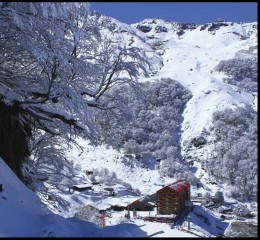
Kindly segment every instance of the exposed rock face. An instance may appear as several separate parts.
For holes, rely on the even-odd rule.
[[[257,238],[258,234],[258,226],[254,224],[242,222],[232,222],[228,228],[225,233],[225,237],[240,238]]]

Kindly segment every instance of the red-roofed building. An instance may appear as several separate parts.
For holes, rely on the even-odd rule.
[[[157,198],[157,210],[158,214],[179,214],[181,210],[183,210],[185,206],[185,201],[190,201],[190,185],[187,181],[179,180],[175,182],[164,187],[156,192]]]

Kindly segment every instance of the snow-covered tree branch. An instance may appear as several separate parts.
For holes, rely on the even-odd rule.
[[[81,132],[94,143],[96,139],[96,130],[93,120],[93,109],[97,108],[105,110],[114,107],[102,101],[102,97],[116,84],[133,83],[141,71],[147,77],[149,64],[144,53],[135,48],[128,48],[110,40],[102,46],[99,42],[102,37],[97,28],[97,23],[88,11],[89,3],[16,3],[2,3],[0,10],[0,77],[0,101],[2,107],[16,108],[15,117],[20,128],[31,128],[41,129],[53,135],[67,136],[68,128],[73,127],[75,133]],[[1,154],[6,150],[2,149]]]

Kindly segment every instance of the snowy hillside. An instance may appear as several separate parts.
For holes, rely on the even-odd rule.
[[[157,19],[146,19],[139,23],[128,25],[120,22],[112,18],[96,14],[92,15],[102,24],[106,23],[109,27],[102,30],[105,36],[119,42],[123,46],[132,46],[144,50],[150,59],[153,68],[153,72],[149,78],[139,78],[139,81],[153,80],[168,77],[179,82],[192,93],[192,97],[187,104],[183,114],[181,141],[183,156],[187,155],[186,148],[189,141],[198,136],[205,131],[209,131],[212,121],[212,114],[217,111],[229,108],[233,109],[239,106],[245,106],[247,103],[257,111],[257,92],[249,92],[242,88],[226,83],[223,79],[229,76],[228,75],[215,69],[221,61],[235,58],[237,55],[257,61],[257,23],[238,23],[217,21],[212,23],[198,24],[173,22]],[[204,152],[204,157],[209,153]],[[210,136],[208,140],[210,142]]]
[[[109,32],[107,28],[102,30],[105,36],[119,42],[121,46],[136,47],[146,52],[153,67],[153,71],[150,78],[139,78],[139,81],[153,80],[168,77],[179,82],[192,93],[192,97],[187,104],[183,115],[181,143],[182,147],[182,155],[185,155],[186,147],[185,142],[189,141],[193,138],[198,136],[204,131],[208,131],[212,121],[212,114],[217,111],[229,108],[233,109],[239,106],[250,105],[257,111],[257,92],[249,92],[240,87],[226,83],[223,79],[229,76],[228,75],[215,69],[218,64],[222,61],[232,59],[239,56],[251,59],[257,62],[257,23],[238,23],[217,21],[212,23],[198,24],[173,22],[157,19],[146,19],[139,23],[128,25],[109,17],[94,14],[100,23],[109,25]]]
[[[52,213],[46,208],[42,206],[39,197],[25,186],[15,175],[9,168],[1,158],[0,161],[0,183],[3,189],[0,193],[0,216],[1,220],[0,231],[0,237],[100,237],[104,236],[109,237],[144,237],[148,235],[134,224],[124,224],[104,229],[101,229],[93,223],[87,222],[74,218],[65,219],[64,217]]]
[[[182,126],[182,143],[200,134],[205,127],[207,129],[211,122],[211,117],[213,112],[227,108],[233,108],[248,103],[253,106],[256,102],[253,95],[247,92],[241,91],[236,87],[223,83],[222,79],[224,76],[213,69],[221,60],[232,59],[238,51],[247,50],[252,46],[256,46],[257,42],[257,30],[256,32],[257,23],[242,24],[229,22],[221,23],[198,25],[181,24],[154,19],[149,19],[133,25],[138,29],[145,31],[146,38],[146,43],[151,44],[161,56],[163,60],[163,66],[157,74],[159,77],[170,77],[178,81],[192,92],[193,97],[188,103],[183,115],[184,119]],[[255,55],[258,51],[255,49]]]
[[[246,91],[245,89],[234,85],[228,84],[224,79],[228,77],[228,74],[216,70],[216,66],[222,61],[228,60],[237,57],[242,57],[257,61],[257,23],[247,23],[217,22],[198,25],[173,22],[157,19],[147,19],[135,24],[129,26],[109,17],[97,15],[100,22],[109,22],[113,27],[111,32],[106,31],[106,35],[118,41],[124,45],[135,46],[145,51],[151,56],[150,60],[154,69],[152,76],[148,78],[140,78],[139,81],[153,81],[157,79],[169,77],[179,82],[191,92],[192,97],[187,103],[182,116],[183,120],[181,126],[181,151],[183,159],[192,156],[196,159],[201,158],[206,160],[212,148],[211,143],[213,137],[209,133],[207,137],[208,144],[199,148],[194,148],[192,152],[189,148],[190,141],[205,132],[210,132],[210,128],[212,124],[212,116],[214,112],[229,108],[234,109],[240,106],[251,105],[257,112],[257,92]],[[157,176],[153,172],[152,176]]]

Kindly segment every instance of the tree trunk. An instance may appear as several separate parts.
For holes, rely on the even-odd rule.
[[[20,117],[23,113],[22,108],[16,103],[12,106],[8,106],[1,102],[0,103],[0,156],[8,165],[21,180],[23,180],[21,169],[22,163],[27,159],[30,154],[28,146],[28,139],[31,135],[31,127],[27,124],[25,124],[20,121]]]

